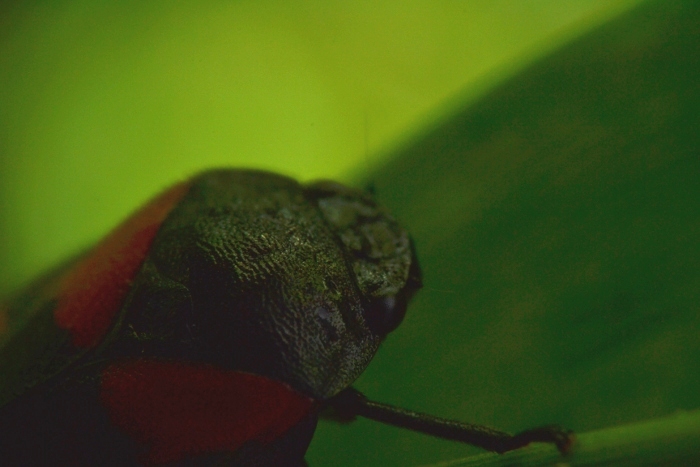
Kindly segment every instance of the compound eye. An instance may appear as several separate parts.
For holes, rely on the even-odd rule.
[[[396,296],[391,296],[379,297],[372,300],[366,305],[364,317],[371,331],[375,334],[383,337],[398,327],[402,322],[406,312],[407,306],[407,301],[403,293]]]

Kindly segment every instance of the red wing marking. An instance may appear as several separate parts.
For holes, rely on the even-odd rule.
[[[149,464],[172,462],[191,456],[224,451],[233,452],[250,439],[267,443],[279,437],[309,413],[315,401],[298,393],[283,383],[252,374],[216,368],[209,365],[141,359],[123,361],[112,365],[103,371],[101,387],[101,400],[114,424],[135,439],[149,448],[144,461]]]
[[[189,190],[189,183],[181,183],[164,192],[134,214],[106,237],[82,260],[61,279],[58,291],[58,301],[54,314],[56,325],[71,332],[73,346],[87,348],[97,345],[107,332],[115,315],[119,309],[134,277],[146,256],[157,231],[168,214]]]

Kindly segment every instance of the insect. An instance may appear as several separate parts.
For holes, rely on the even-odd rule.
[[[371,360],[385,336],[402,322],[409,299],[421,287],[421,274],[410,235],[367,193],[325,180],[304,186],[289,178],[262,171],[221,169],[205,172],[162,193],[118,227],[95,247],[44,276],[1,308],[8,330],[0,356],[0,460],[13,465],[301,465],[321,411],[329,409],[345,419],[361,416],[504,453],[533,441],[554,442],[564,452],[572,440],[570,432],[554,426],[533,429],[514,436],[491,429],[442,419],[370,401],[350,386]]]

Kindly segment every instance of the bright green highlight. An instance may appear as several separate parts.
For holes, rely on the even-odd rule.
[[[345,179],[365,175],[392,146],[463,100],[463,90],[478,94],[513,71],[513,66],[527,61],[629,7],[634,1],[550,0],[523,2],[483,0],[479,1],[340,2],[216,1],[96,2],[92,1],[55,1],[4,8],[0,25],[0,261],[0,294],[97,239],[143,201],[176,180],[210,166],[253,166],[280,171],[302,179],[322,177]]]

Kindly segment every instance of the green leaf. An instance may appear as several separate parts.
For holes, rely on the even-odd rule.
[[[643,5],[534,64],[486,96],[445,118],[430,131],[406,143],[372,178],[380,198],[413,233],[425,276],[425,287],[413,303],[402,326],[387,341],[356,386],[370,398],[445,417],[489,425],[512,432],[554,422],[581,433],[700,407],[700,164],[700,4],[690,1],[655,1]],[[309,452],[310,465],[413,465],[465,457],[473,449],[366,422],[340,427],[322,424]]]

